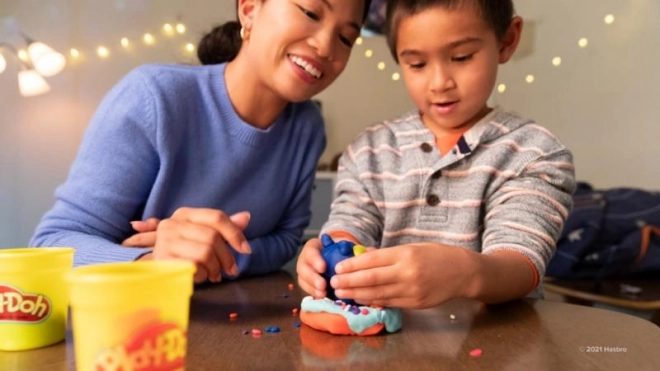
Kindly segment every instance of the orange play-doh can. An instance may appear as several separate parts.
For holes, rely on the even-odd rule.
[[[73,262],[74,248],[22,248],[0,249],[0,351],[14,351],[38,348],[62,341],[65,337],[68,305],[65,278],[65,273],[71,269]]]
[[[75,268],[66,275],[69,286],[73,336],[77,370],[85,371],[120,370],[183,370],[185,366],[190,300],[193,290],[193,277],[196,268],[193,263],[181,261],[137,261],[139,262],[109,263]]]

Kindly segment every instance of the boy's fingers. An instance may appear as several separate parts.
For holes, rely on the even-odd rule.
[[[323,257],[319,255],[321,254],[317,255],[308,256],[307,259],[311,267],[315,270],[317,274],[321,274],[325,273],[326,269],[327,269],[325,259],[324,261]]]
[[[299,277],[303,279],[307,284],[316,290],[324,291],[326,288],[326,283],[324,279],[310,266],[306,264],[304,264],[297,268],[297,273]]]
[[[378,268],[360,270],[349,273],[338,274],[332,277],[330,283],[332,287],[336,289],[347,288],[356,288],[363,287],[365,288],[393,284],[400,282],[401,280],[399,271],[388,267]]]
[[[393,265],[398,261],[392,249],[387,249],[385,250],[378,250],[365,254],[354,257],[352,257],[342,261],[335,266],[335,272],[338,274],[348,273],[363,270]]]
[[[340,289],[334,291],[338,298],[351,298],[360,302],[370,302],[385,307],[394,305],[395,300],[397,302],[401,301],[402,297],[400,296],[401,292],[399,283],[394,284],[389,284],[372,287],[364,288]]]

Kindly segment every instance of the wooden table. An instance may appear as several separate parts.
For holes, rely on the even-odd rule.
[[[187,365],[188,370],[313,370],[328,369],[363,370],[622,370],[660,370],[660,328],[645,320],[615,312],[556,302],[524,300],[496,306],[487,306],[468,300],[454,300],[432,309],[417,311],[404,311],[404,325],[400,333],[371,337],[343,337],[321,333],[304,326],[298,328],[293,325],[300,319],[291,313],[305,295],[296,288],[289,292],[287,285],[295,282],[295,277],[285,271],[270,276],[199,287],[192,298]],[[66,341],[46,348],[22,352],[0,352],[0,370],[74,370],[71,332]],[[242,334],[243,330],[264,329],[268,326],[280,326],[280,333],[265,333],[259,338]],[[481,357],[473,357],[468,353],[475,348],[483,349]],[[234,311],[240,315],[237,320],[231,322],[227,316]]]

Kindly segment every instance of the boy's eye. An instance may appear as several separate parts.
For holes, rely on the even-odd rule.
[[[455,57],[452,58],[452,61],[457,62],[465,62],[471,59],[472,59],[473,55],[474,54],[470,54],[470,55]]]
[[[306,16],[315,21],[317,21],[320,19],[318,15],[300,6],[298,6],[299,8]]]
[[[422,62],[420,63],[410,63],[409,66],[412,69],[420,69],[424,67],[425,65],[426,64]]]

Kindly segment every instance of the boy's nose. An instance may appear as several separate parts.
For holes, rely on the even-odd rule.
[[[435,92],[441,92],[455,88],[456,84],[452,74],[446,68],[440,67],[434,68],[433,75],[430,82],[431,84],[431,90]]]

